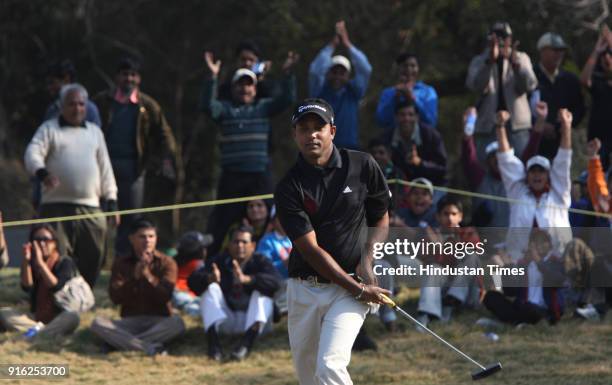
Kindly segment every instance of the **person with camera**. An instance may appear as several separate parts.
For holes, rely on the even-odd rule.
[[[532,67],[531,61],[526,53],[518,51],[519,41],[513,41],[513,35],[509,24],[504,22],[497,22],[492,27],[488,36],[488,44],[483,53],[473,58],[469,66],[466,82],[466,86],[479,95],[478,108],[478,118],[475,124],[475,137],[478,159],[484,163],[486,158],[486,146],[495,140],[496,136],[494,128],[496,111],[506,110],[510,112],[511,117],[506,126],[510,142],[517,154],[521,154],[529,142],[529,131],[532,125],[532,117],[527,94],[536,89],[537,79]]]
[[[20,272],[20,281],[22,289],[30,295],[30,314],[24,313],[9,307],[0,308],[0,330],[22,332],[27,339],[32,340],[36,335],[50,337],[69,335],[79,326],[80,319],[77,312],[64,310],[56,303],[54,295],[63,288],[66,283],[78,275],[77,267],[71,258],[60,254],[56,232],[50,224],[40,224],[32,227],[29,238],[29,242],[23,245],[23,257]]]

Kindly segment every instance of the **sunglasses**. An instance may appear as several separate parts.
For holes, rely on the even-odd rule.
[[[37,237],[33,238],[33,241],[44,242],[45,242],[55,241],[55,239],[51,237]]]

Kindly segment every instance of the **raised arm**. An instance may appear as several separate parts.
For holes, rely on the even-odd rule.
[[[318,97],[324,85],[327,72],[331,64],[331,58],[336,46],[333,40],[331,42],[321,49],[315,58],[310,64],[308,77],[309,93],[310,97]]]
[[[370,76],[372,72],[372,67],[368,60],[367,56],[361,51],[352,44],[349,49],[350,54],[354,69],[355,69],[355,76],[352,83],[359,98],[361,98],[365,95],[369,82]]]
[[[465,127],[469,116],[473,116],[476,117],[476,107],[468,107],[463,114],[463,124],[464,132],[462,142],[462,148],[461,157],[464,170],[464,174],[467,178],[471,188],[473,189],[477,189],[485,175],[486,171],[477,158],[477,153],[473,136],[473,127],[471,131],[466,131]]]
[[[568,109],[561,108],[558,113],[558,119],[560,123],[560,128],[561,140],[558,152],[553,161],[551,166],[550,177],[551,188],[553,192],[557,194],[563,202],[565,206],[569,208],[571,204],[571,180],[570,175],[572,150],[571,149],[571,137],[572,115]]]
[[[601,32],[595,45],[581,72],[580,80],[583,86],[590,88],[592,83],[592,77],[593,71],[602,52],[603,52],[608,48],[612,48],[612,41],[611,33],[606,24]]]
[[[588,142],[587,146],[588,166],[588,172],[587,185],[591,201],[595,210],[601,212],[608,212],[610,208],[609,201],[609,192],[607,185],[603,168],[599,156],[599,152],[601,148],[601,143],[599,139],[596,138]]]
[[[505,187],[507,196],[511,198],[517,197],[521,185],[525,178],[525,173],[524,166],[520,159],[516,157],[509,143],[506,132],[506,124],[510,117],[509,111],[497,111],[495,127],[499,146],[497,156],[500,173]]]
[[[213,53],[208,51],[204,53],[204,60],[207,68],[210,74],[208,78],[204,82],[201,92],[200,101],[200,110],[206,113],[214,120],[218,120],[221,116],[223,112],[223,104],[217,99],[218,77],[221,66],[221,60],[214,61]]]

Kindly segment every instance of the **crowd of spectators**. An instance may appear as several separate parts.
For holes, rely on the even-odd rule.
[[[414,262],[399,254],[382,264],[475,267],[492,264],[502,267],[522,267],[528,272],[519,282],[492,276],[489,281],[465,277],[424,278],[419,284],[418,319],[424,326],[434,321],[449,322],[455,310],[483,306],[496,320],[480,321],[486,325],[499,321],[514,324],[560,321],[565,307],[573,306],[577,317],[592,319],[604,318],[612,296],[604,282],[612,276],[612,257],[606,249],[576,229],[591,224],[609,232],[609,219],[588,220],[570,215],[570,207],[612,214],[609,168],[612,143],[612,33],[604,27],[579,77],[563,69],[564,54],[570,49],[561,36],[548,31],[537,41],[538,62],[521,52],[508,22],[493,23],[482,52],[474,57],[467,68],[466,87],[477,96],[476,106],[468,106],[453,139],[461,143],[461,162],[468,190],[480,194],[471,200],[469,215],[464,210],[465,200],[444,191],[450,180],[446,141],[438,129],[438,92],[421,79],[418,55],[400,52],[395,60],[397,83],[381,90],[375,117],[380,133],[365,146],[360,145],[360,109],[373,69],[366,54],[350,39],[346,22],[338,21],[331,39],[311,61],[308,72],[308,95],[326,100],[334,109],[335,146],[368,151],[389,180],[401,182],[392,184],[391,227],[418,230],[431,242],[464,242],[492,238],[485,257],[445,258],[439,255],[420,255]],[[292,245],[270,202],[260,199],[214,207],[205,234],[193,229],[179,239],[174,258],[157,249],[158,231],[153,223],[137,215],[99,216],[100,212],[141,208],[147,173],[160,172],[169,177],[175,175],[176,143],[160,103],[140,90],[140,62],[127,56],[118,62],[114,87],[91,98],[85,87],[75,82],[77,72],[69,60],[50,65],[46,84],[52,101],[25,152],[24,163],[33,180],[34,202],[40,218],[85,214],[87,219],[33,226],[23,252],[20,275],[21,286],[30,296],[30,313],[23,313],[13,308],[0,308],[0,329],[23,332],[28,339],[71,334],[79,325],[79,310],[58,303],[58,294],[79,286],[77,276],[93,289],[101,272],[110,227],[117,227],[108,293],[112,302],[120,308],[120,319],[97,316],[90,327],[105,350],[138,350],[150,355],[166,354],[166,344],[186,330],[181,314],[202,319],[210,359],[222,360],[224,349],[220,334],[242,335],[228,357],[237,361],[247,358],[260,334],[270,332],[287,311],[287,268]],[[275,179],[270,167],[271,119],[297,102],[297,85],[294,69],[300,55],[289,51],[277,80],[270,75],[271,62],[264,60],[255,42],[245,41],[237,47],[230,77],[220,82],[221,63],[211,51],[204,54],[205,77],[198,106],[218,127],[220,178],[216,188],[218,200],[272,193]],[[572,193],[572,133],[587,115],[588,124],[587,171],[576,181],[577,189]],[[0,215],[0,268],[7,265],[9,258]],[[388,331],[394,331],[395,317],[383,308],[380,316]],[[362,330],[354,348],[377,347]],[[400,284],[391,280],[382,285],[393,291]],[[585,104],[584,92],[590,92],[590,105]]]

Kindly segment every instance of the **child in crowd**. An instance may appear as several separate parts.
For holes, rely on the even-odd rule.
[[[465,305],[476,304],[481,284],[474,276],[466,275],[433,275],[421,275],[421,288],[418,309],[418,319],[423,325],[427,325],[433,317],[445,322],[449,321],[453,310]],[[477,244],[481,240],[473,227],[460,227],[463,219],[463,203],[453,195],[446,195],[440,199],[437,205],[436,218],[439,224],[438,229],[425,228],[428,242],[447,244],[448,242],[459,243],[459,242]],[[422,264],[437,267],[451,266],[461,268],[479,268],[480,262],[478,255],[474,252],[463,255],[431,254],[424,254],[419,257]]]
[[[261,238],[269,229],[269,220],[270,222],[268,205],[263,199],[256,199],[247,202],[243,216],[241,220],[231,225],[223,241],[221,249],[222,251],[226,251],[229,243],[229,234],[238,227],[246,225],[251,226],[254,230],[254,241],[258,242]]]
[[[213,236],[208,234],[205,235],[197,231],[189,231],[180,237],[177,249],[178,253],[175,258],[178,268],[178,272],[177,281],[173,292],[172,303],[174,307],[185,312],[190,315],[196,317],[200,316],[200,299],[194,292],[189,289],[187,282],[189,277],[193,272],[202,267],[207,256],[207,248],[213,243]]]
[[[287,314],[287,307],[286,288],[288,276],[288,264],[289,258],[292,248],[292,243],[284,230],[276,214],[274,205],[271,210],[271,221],[272,229],[261,238],[257,245],[256,251],[269,259],[272,263],[281,277],[282,278],[280,290],[276,292],[274,300],[277,307],[281,314]]]

